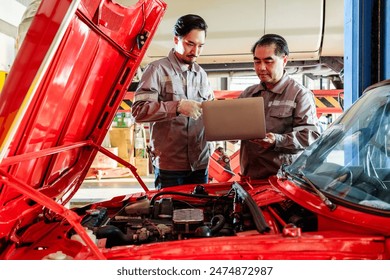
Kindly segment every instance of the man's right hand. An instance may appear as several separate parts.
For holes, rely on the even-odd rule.
[[[189,100],[183,99],[182,100],[181,99],[177,108],[177,112],[182,115],[193,118],[195,120],[196,120],[201,116],[202,112],[201,103],[193,100]]]

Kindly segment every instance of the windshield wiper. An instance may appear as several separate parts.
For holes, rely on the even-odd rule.
[[[293,173],[295,174],[288,172],[284,167],[282,171],[283,176],[291,178],[291,179],[299,181],[301,183],[305,183],[305,185],[309,186],[320,198],[324,204],[326,206],[332,211],[336,209],[336,205],[317,188],[305,175],[302,171],[299,171],[299,173]]]
[[[330,202],[329,198],[324,195],[301,171],[300,174],[300,175],[302,179],[306,182],[308,186],[310,186],[312,190],[316,191],[315,192],[320,198],[327,207],[332,211],[336,209],[336,205],[331,201]]]

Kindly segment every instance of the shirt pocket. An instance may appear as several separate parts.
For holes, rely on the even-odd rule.
[[[161,94],[161,100],[164,101],[177,101],[186,98],[183,91],[182,84],[178,83],[176,83],[173,81],[169,81],[167,82],[166,83],[163,91]]]
[[[278,106],[273,105],[270,109],[269,114],[270,118],[267,122],[267,130],[275,133],[279,133],[281,134],[287,132],[292,131],[293,119],[293,115],[294,109],[292,106],[284,105],[276,105]]]
[[[210,99],[210,95],[208,87],[207,88],[203,87],[200,87],[197,91],[197,95],[196,97],[197,101],[205,101]]]
[[[211,88],[207,85],[209,84],[201,83],[200,84],[199,83],[195,89],[196,91],[195,98],[196,100],[201,102],[204,101],[211,99],[211,93],[212,95]]]

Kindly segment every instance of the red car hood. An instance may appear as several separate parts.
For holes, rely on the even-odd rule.
[[[16,58],[0,96],[0,239],[11,238],[12,234],[29,224],[46,207],[64,216],[69,215],[69,221],[75,223],[79,219],[64,207],[82,183],[98,150],[105,152],[100,146],[109,128],[115,113],[123,97],[126,92],[166,9],[166,4],[159,0],[141,0],[129,8],[108,0],[53,0],[42,2]]]

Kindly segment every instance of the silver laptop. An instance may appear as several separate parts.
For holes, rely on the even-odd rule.
[[[244,98],[206,101],[202,103],[203,116],[203,120],[205,128],[205,136],[207,141],[238,140],[245,140],[261,138],[265,137],[266,130],[264,108],[264,101],[262,97],[253,97],[251,98]]]

